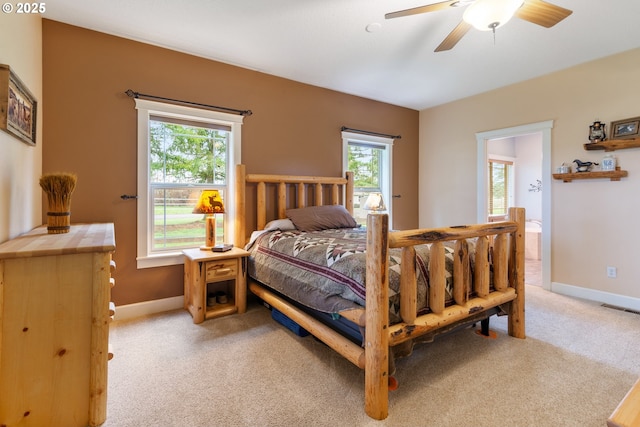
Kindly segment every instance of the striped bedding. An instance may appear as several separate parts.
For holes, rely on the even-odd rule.
[[[265,232],[258,236],[248,249],[250,252],[248,273],[250,277],[307,307],[325,313],[336,314],[343,310],[359,308],[365,305],[365,281],[366,271],[365,262],[366,230],[358,228],[342,228],[308,232],[296,230]],[[416,246],[416,264],[418,288],[418,313],[427,312],[429,245]],[[390,270],[389,274],[390,296],[389,306],[391,323],[399,323],[399,265],[401,258],[399,249],[392,249],[390,253]],[[448,304],[452,300],[452,289],[453,247],[446,246],[447,285],[445,298]],[[469,253],[473,251],[473,242],[469,242]]]

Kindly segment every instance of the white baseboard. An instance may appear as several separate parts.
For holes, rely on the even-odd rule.
[[[116,307],[115,321],[128,320],[147,315],[154,314],[179,309],[184,307],[184,297],[181,296],[149,301],[119,306]]]
[[[603,303],[636,311],[640,311],[640,298],[630,297],[598,290],[580,287],[556,282],[552,282],[551,287],[552,292],[574,297],[580,298]]]

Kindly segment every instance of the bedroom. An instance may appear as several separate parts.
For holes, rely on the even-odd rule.
[[[177,267],[136,272],[134,258],[135,251],[133,205],[122,202],[118,196],[135,191],[134,160],[130,159],[134,111],[131,101],[122,94],[127,89],[197,100],[202,86],[223,99],[220,104],[253,109],[256,114],[248,119],[244,137],[249,145],[243,151],[243,162],[258,172],[263,159],[268,159],[274,170],[283,171],[292,166],[273,151],[285,151],[300,160],[308,173],[334,175],[340,172],[340,154],[324,149],[327,140],[339,144],[339,126],[388,129],[403,136],[394,152],[397,174],[393,180],[404,196],[394,204],[396,228],[476,222],[475,164],[476,160],[475,132],[554,119],[550,165],[554,167],[578,156],[600,159],[582,149],[589,123],[598,118],[606,122],[638,115],[636,97],[625,89],[634,82],[639,71],[640,53],[637,49],[484,94],[418,112],[308,86],[51,21],[44,21],[42,29],[36,21],[30,26],[2,26],[3,37],[21,33],[20,44],[10,47],[2,61],[20,68],[22,77],[42,101],[41,142],[35,149],[23,147],[6,135],[0,135],[3,155],[2,231],[3,242],[42,222],[41,194],[36,182],[41,170],[76,169],[82,183],[74,200],[74,221],[113,221],[117,222],[119,281],[128,285],[113,289],[117,306],[147,301],[180,298],[182,291],[182,271]],[[637,179],[638,151],[627,150],[619,155],[621,165],[629,171],[629,178],[618,183],[602,181],[565,183],[547,181],[553,190],[551,203],[552,261],[551,281],[568,292],[638,309],[640,297],[635,281],[640,272],[624,239],[632,232],[631,240],[638,237],[634,213],[638,208],[638,201],[630,197]],[[277,146],[277,136],[263,142],[260,134],[276,135],[286,125],[288,134],[298,137],[313,129],[318,131],[309,137],[315,150],[304,149],[297,143]],[[285,98],[289,107],[281,112],[294,120],[265,115],[274,97]],[[231,95],[227,85],[209,79],[210,74],[226,76],[245,90],[241,96]],[[316,117],[326,112],[321,106],[339,104],[343,109],[319,124]],[[461,171],[456,177],[443,183],[436,178],[452,165]],[[176,76],[202,68],[183,89]],[[610,264],[618,266],[618,278],[606,279],[605,268]],[[527,99],[526,108],[513,108],[513,99]],[[603,96],[593,103],[593,87]],[[42,69],[43,87],[39,87],[38,69]],[[87,149],[100,160],[87,159]],[[98,189],[100,204],[90,187]],[[428,202],[438,195],[438,206]],[[150,60],[155,69],[145,71]],[[257,82],[261,90],[250,89]],[[45,56],[40,67],[40,51]],[[441,196],[442,191],[456,197]]]

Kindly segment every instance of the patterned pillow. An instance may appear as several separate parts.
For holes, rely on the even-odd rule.
[[[315,206],[303,208],[286,210],[286,215],[293,223],[298,230],[305,231],[315,231],[327,229],[344,228],[354,228],[358,226],[355,220],[343,206],[339,205],[327,205],[323,206]]]

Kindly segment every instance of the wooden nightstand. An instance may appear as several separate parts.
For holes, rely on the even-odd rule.
[[[246,309],[246,260],[249,253],[242,249],[233,247],[230,251],[220,252],[205,251],[198,249],[191,249],[183,251],[185,256],[184,271],[184,306],[192,315],[194,324],[202,323],[205,319],[209,319],[235,313],[244,313]],[[211,306],[207,306],[207,294],[215,294],[221,292],[225,294],[227,301],[222,303],[218,302]]]

